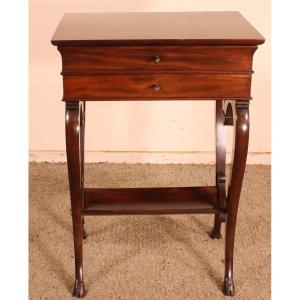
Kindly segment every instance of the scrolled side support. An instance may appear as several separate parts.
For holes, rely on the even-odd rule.
[[[226,187],[225,189],[226,179],[225,173],[226,165],[226,129],[224,124],[225,120],[223,111],[222,106],[223,101],[216,101],[216,125],[215,129],[216,135],[216,184],[218,191],[218,207],[225,211],[226,193]],[[221,239],[221,225],[225,218],[223,214],[219,213],[215,214],[213,227],[210,236],[213,239]]]

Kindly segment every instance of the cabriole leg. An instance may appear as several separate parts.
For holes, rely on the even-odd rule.
[[[235,137],[233,145],[234,145],[232,168],[231,173],[226,204],[227,211],[226,228],[225,257],[225,273],[223,291],[225,295],[233,296],[235,292],[234,288],[233,273],[233,263],[234,245],[236,222],[240,195],[241,191],[247,156],[249,135],[249,101],[237,101],[231,103],[233,114],[233,120],[235,127],[234,133]]]
[[[73,296],[80,298],[85,295],[85,289],[83,280],[82,245],[83,231],[81,211],[83,207],[83,188],[82,183],[81,160],[80,117],[80,101],[73,101],[71,102],[66,102],[66,117],[65,121],[66,127],[66,144],[68,168],[72,215],[74,241],[75,263],[75,284],[73,294]]]

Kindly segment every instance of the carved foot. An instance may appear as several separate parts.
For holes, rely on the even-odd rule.
[[[78,298],[82,298],[84,297],[86,292],[84,284],[84,282],[79,280],[77,280],[76,279],[74,288],[73,292],[73,296]]]
[[[87,239],[87,234],[84,228],[83,230],[83,239]]]
[[[225,278],[224,280],[223,291],[224,295],[229,296],[234,296],[235,292],[233,279],[231,278]]]
[[[210,235],[209,235],[212,239],[217,240],[222,238],[222,236],[220,232],[220,230],[213,228],[210,233]]]

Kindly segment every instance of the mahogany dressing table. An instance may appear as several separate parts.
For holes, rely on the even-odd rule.
[[[224,295],[234,295],[233,268],[233,256],[236,221],[239,201],[246,162],[249,133],[249,109],[253,54],[264,39],[238,12],[179,12],[177,13],[84,13],[65,14],[58,26],[51,42],[57,47],[62,56],[63,98],[65,105],[66,145],[71,201],[75,255],[75,285],[73,295],[80,298],[84,296],[82,240],[86,235],[84,228],[84,216],[95,215],[159,214],[199,214],[206,213],[215,215],[211,238],[216,239],[220,238],[220,230],[222,222],[226,222]],[[84,187],[84,144],[85,106],[88,101],[149,100],[176,100],[214,100],[216,104],[216,181],[214,186],[147,188],[99,189]],[[227,177],[225,173],[226,143],[225,126],[235,126],[235,139],[231,174]],[[228,178],[228,191],[225,184]]]

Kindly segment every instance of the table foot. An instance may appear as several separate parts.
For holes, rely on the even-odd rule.
[[[217,240],[222,238],[222,236],[219,229],[217,229],[213,228],[210,233],[209,235],[213,240]]]
[[[234,284],[233,279],[232,277],[225,277],[224,281],[223,290],[223,294],[227,296],[234,296],[235,292]]]
[[[87,233],[85,229],[85,224],[84,217],[82,217],[82,231],[83,229],[82,237],[84,240],[87,239]]]
[[[86,292],[85,286],[83,281],[77,280],[76,279],[73,292],[73,296],[77,298],[83,298],[85,296]]]
[[[88,236],[85,229],[83,229],[83,238],[84,240],[87,239],[87,235]]]

